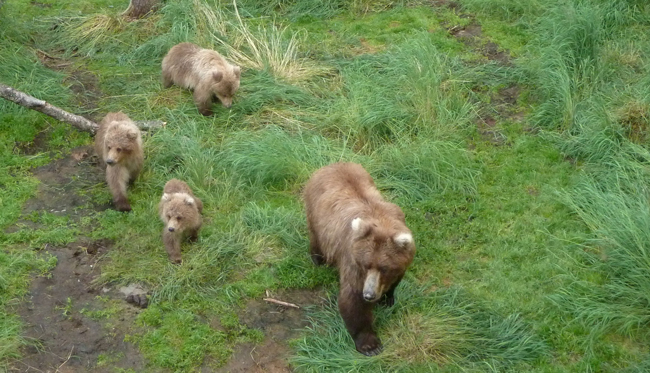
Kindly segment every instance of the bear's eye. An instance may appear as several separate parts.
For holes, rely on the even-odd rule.
[[[182,220],[182,217],[178,216],[180,217],[177,217],[177,220],[180,221]]]
[[[111,150],[111,146],[108,146],[107,149],[110,150]]]
[[[390,271],[390,268],[386,266],[382,266],[378,268],[381,273],[385,273]]]
[[[122,150],[122,149],[118,147],[116,150],[118,151],[116,152],[121,152]]]
[[[170,220],[171,220],[171,215],[167,215],[167,219]]]

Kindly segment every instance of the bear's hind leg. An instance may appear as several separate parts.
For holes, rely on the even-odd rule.
[[[373,356],[379,354],[382,350],[381,342],[373,328],[373,321],[372,308],[375,304],[364,301],[361,294],[353,292],[349,286],[345,286],[343,281],[339,295],[338,302],[340,312],[348,331],[354,340],[357,351],[367,356]]]
[[[325,264],[325,258],[321,250],[317,239],[315,234],[310,230],[309,232],[310,250],[311,258],[314,264],[318,266]]]

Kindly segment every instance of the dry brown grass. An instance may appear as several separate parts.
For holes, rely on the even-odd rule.
[[[464,344],[468,337],[459,326],[461,321],[456,322],[455,317],[439,315],[424,315],[420,313],[406,314],[399,322],[399,325],[391,328],[382,358],[391,361],[400,361],[410,364],[421,364],[434,362],[440,365],[448,364],[460,358],[468,348]]]

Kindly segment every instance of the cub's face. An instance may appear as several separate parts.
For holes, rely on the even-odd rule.
[[[389,290],[392,285],[401,278],[412,261],[415,253],[415,247],[411,232],[407,229],[403,231],[383,228],[371,220],[365,221],[357,218],[352,221],[352,230],[355,237],[352,249],[357,266],[362,269],[363,283],[362,295],[365,301],[372,302],[378,301],[385,292]]]
[[[225,108],[231,108],[233,97],[240,85],[241,68],[237,66],[233,66],[231,71],[226,74],[220,72],[213,74],[213,80],[212,91]]]
[[[170,232],[181,233],[189,226],[195,224],[198,216],[199,215],[194,198],[185,193],[174,193],[170,194],[164,193],[161,202],[162,206],[161,213],[161,218],[165,224],[165,230]]]
[[[138,146],[137,142],[139,135],[139,133],[127,128],[126,129],[120,126],[114,126],[107,131],[104,141],[104,160],[109,166],[113,166],[122,163],[124,159],[128,158],[133,151]]]

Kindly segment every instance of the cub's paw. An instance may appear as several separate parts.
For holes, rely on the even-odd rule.
[[[313,262],[316,266],[320,266],[325,264],[325,259],[322,255],[316,254],[311,254],[311,258]]]
[[[355,339],[355,344],[357,351],[367,356],[373,356],[377,355],[382,351],[382,347],[380,339],[373,333],[362,333]]]
[[[121,203],[119,202],[115,204],[116,209],[121,212],[130,212],[133,210],[128,202],[125,202]]]

